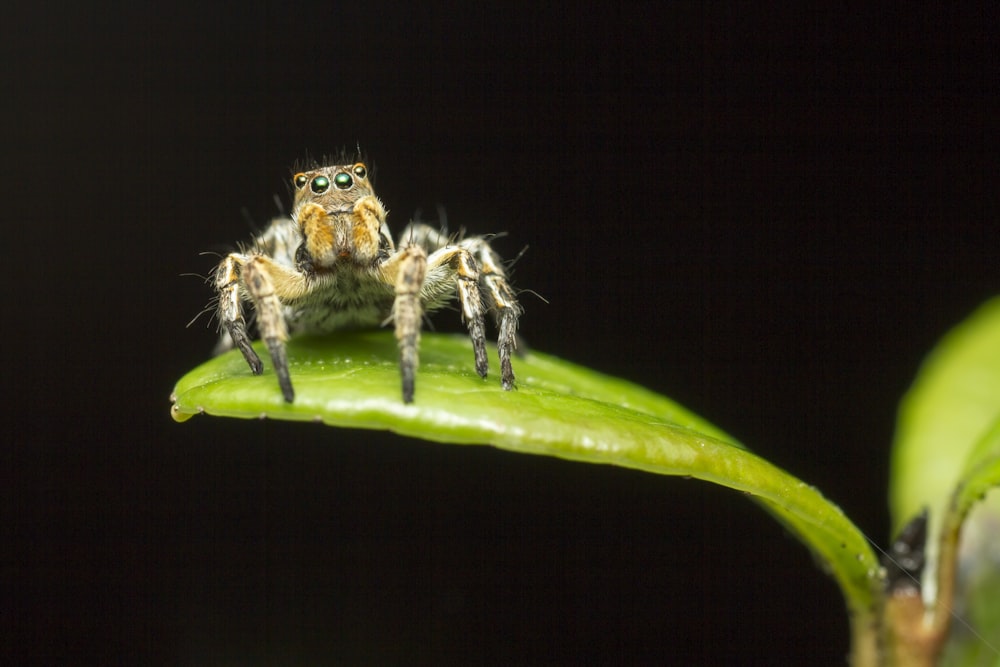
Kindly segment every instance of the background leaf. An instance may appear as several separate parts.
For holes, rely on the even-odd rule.
[[[940,563],[947,579],[957,566],[956,594],[953,611],[963,621],[953,622],[947,650],[947,664],[1000,665],[1000,657],[993,646],[1000,644],[1000,605],[995,604],[1000,592],[1000,552],[995,535],[1000,534],[1000,495],[988,492],[1000,479],[1000,298],[989,301],[944,337],[924,364],[901,405],[892,462],[890,498],[894,530],[925,506],[930,509],[930,527],[924,583],[924,599],[934,600],[938,592],[937,576]],[[960,526],[962,533],[957,555],[947,552],[957,534]],[[946,549],[942,557],[942,534]]]
[[[972,448],[982,439],[1000,414],[1000,298],[986,303],[969,318],[946,335],[925,361],[912,387],[901,403],[893,452],[890,485],[890,503],[894,533],[925,506],[930,510],[930,535],[938,534],[952,493],[958,484]],[[936,558],[936,546],[930,544],[929,560]]]
[[[962,620],[952,622],[943,665],[977,666],[1000,665],[1000,603],[1000,548],[997,541],[1000,530],[999,495],[986,495],[1000,483],[1000,420],[997,420],[969,453],[944,519],[944,536],[947,541],[942,544],[942,567],[946,562],[949,576],[955,575],[954,611]],[[960,543],[956,545],[952,541],[960,535]]]

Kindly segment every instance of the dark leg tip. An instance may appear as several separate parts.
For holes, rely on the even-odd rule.
[[[501,360],[501,383],[504,390],[511,391],[515,386],[515,378],[510,361],[509,357],[508,357]]]
[[[404,368],[402,370],[402,398],[404,403],[409,404],[413,403],[415,390],[415,374],[411,368]]]
[[[278,381],[284,400],[289,403],[294,402],[295,395],[290,376],[285,348],[283,342],[275,338],[269,338],[264,340],[268,347]]]
[[[235,346],[240,350],[254,375],[261,375],[263,371],[263,366],[260,359],[251,345],[242,321],[228,323],[227,328]]]

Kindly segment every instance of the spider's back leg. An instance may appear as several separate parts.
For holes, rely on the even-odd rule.
[[[468,249],[476,258],[479,268],[479,279],[487,309],[493,312],[499,331],[497,345],[501,368],[501,384],[508,391],[514,387],[515,379],[511,362],[511,355],[517,346],[517,331],[519,318],[523,311],[509,282],[499,257],[483,237],[472,237],[461,241],[460,245]]]
[[[467,249],[456,245],[446,245],[432,253],[428,259],[428,275],[424,287],[424,299],[429,302],[438,301],[442,295],[452,296],[457,293],[463,321],[466,325],[473,347],[476,372],[484,379],[488,373],[488,358],[486,350],[483,303],[479,285],[479,269],[475,259]]]
[[[263,373],[263,366],[259,357],[252,348],[246,326],[240,294],[241,270],[246,257],[237,253],[232,253],[226,257],[215,271],[215,282],[218,293],[218,316],[220,323],[228,333],[233,345],[240,350],[255,376]]]

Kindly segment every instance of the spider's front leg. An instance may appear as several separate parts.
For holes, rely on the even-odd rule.
[[[420,296],[427,270],[427,255],[423,248],[417,245],[409,245],[396,255],[392,257],[383,269],[383,275],[390,279],[394,287],[395,295],[392,314],[395,326],[395,332],[400,354],[400,367],[403,399],[404,403],[412,403],[414,398],[415,376],[419,361],[418,350],[422,309]]]
[[[281,304],[281,298],[296,298],[306,292],[305,276],[279,264],[264,256],[233,253],[226,258],[217,270],[216,282],[219,293],[219,317],[255,375],[260,375],[264,369],[261,360],[253,349],[248,336],[240,298],[241,286],[253,303],[256,311],[258,332],[268,349],[285,401],[291,403],[294,399],[294,391],[291,383],[285,346],[288,336]]]

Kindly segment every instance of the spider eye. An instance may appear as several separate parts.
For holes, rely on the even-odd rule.
[[[308,179],[304,173],[297,173],[293,178],[293,183],[297,189],[301,189],[305,186],[308,181]]]
[[[311,187],[312,193],[321,194],[329,188],[330,182],[328,178],[324,176],[318,176],[312,180]]]
[[[353,173],[360,179],[365,179],[367,172],[366,168],[364,164],[358,163],[353,167]]]
[[[351,188],[353,184],[353,180],[350,174],[342,172],[336,175],[334,179],[337,188],[342,190],[346,190]]]

